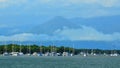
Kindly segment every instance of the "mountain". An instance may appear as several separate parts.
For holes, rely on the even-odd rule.
[[[56,16],[58,17],[55,17],[52,19],[46,22],[35,27],[31,30],[33,33],[40,33],[47,34],[51,34],[57,30],[61,30],[65,28],[80,28],[80,26],[75,23],[72,22],[67,19],[64,18],[60,16]]]
[[[105,16],[103,17],[89,18],[84,19],[86,18],[77,18],[79,17],[76,18],[68,19],[58,16],[56,17],[52,18],[54,19],[49,20],[46,22],[35,27],[31,30],[31,32],[36,33],[40,33],[51,34],[58,29],[62,30],[64,27],[73,28],[80,28],[81,25],[84,25],[92,27],[101,32],[105,33],[110,34],[114,32],[120,32],[119,28],[120,30],[120,23],[119,25],[120,21],[120,16]]]
[[[77,24],[82,25],[90,26],[98,30],[99,31],[106,33],[120,32],[120,23],[119,25],[120,21],[120,16],[104,16],[106,17],[101,17],[91,18],[85,19],[79,18],[75,18],[69,19],[69,21],[74,22]]]
[[[44,23],[47,19],[48,21],[48,17],[44,16],[34,15],[6,15],[4,16],[3,14],[1,17],[0,15],[0,35],[12,35],[16,34],[29,32],[29,30],[36,26],[37,24]],[[4,26],[1,27],[2,24]]]
[[[39,16],[35,16],[31,17],[31,16],[25,19],[22,18],[22,16],[18,17],[18,18],[13,16],[13,17],[10,18],[10,19],[3,21],[5,20],[0,19],[1,20],[0,22],[13,22],[17,24],[11,24],[11,23],[8,25],[12,27],[0,28],[0,35],[10,35],[14,34],[23,33],[29,32],[30,33],[45,34],[53,34],[55,31],[60,30],[61,30],[67,27],[68,28],[72,28],[76,29],[77,28],[81,28],[81,25],[84,25],[92,27],[101,32],[103,32],[109,34],[115,32],[120,32],[120,16],[106,16],[102,17],[88,18],[84,19],[86,18],[82,18],[76,17],[78,18],[67,19],[63,17],[59,16],[57,16],[49,20],[47,19],[43,19],[43,17],[41,22],[41,18]],[[28,21],[28,23],[26,23],[24,22]],[[6,16],[5,19],[7,19]],[[26,24],[23,24],[24,23]]]

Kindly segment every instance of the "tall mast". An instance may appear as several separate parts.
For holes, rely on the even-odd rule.
[[[14,52],[14,41],[12,44],[12,52]]]
[[[4,46],[5,52],[7,52],[7,45],[5,41],[4,40],[5,45]]]
[[[73,44],[73,48],[72,46],[73,52],[73,56],[75,52],[74,47],[74,42]]]
[[[42,52],[42,41],[39,48],[40,52],[41,54]]]
[[[31,46],[29,44],[29,52],[31,55]]]
[[[21,41],[20,43],[20,53],[22,49],[21,46]]]
[[[31,49],[29,41],[28,43],[27,50],[28,54],[31,54]]]

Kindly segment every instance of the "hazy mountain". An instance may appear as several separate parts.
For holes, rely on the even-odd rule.
[[[106,33],[120,32],[120,26],[119,22],[120,20],[120,16],[107,16],[103,17],[89,18],[88,19],[78,18],[67,19],[59,16],[56,17],[46,22],[35,27],[31,30],[31,32],[36,33],[41,33],[50,34],[54,32],[55,30],[59,29],[63,29],[64,27],[75,28],[80,28],[81,25],[84,25],[92,27],[99,31]]]
[[[0,35],[11,35],[15,34],[24,33],[28,32],[30,29],[34,27],[38,24],[43,23],[47,20],[48,20],[48,18],[43,16],[31,15],[9,15],[11,16],[6,15],[1,17],[0,15],[0,31]],[[1,27],[2,24],[4,26]]]
[[[55,17],[52,19],[46,22],[35,27],[31,30],[33,33],[38,33],[51,34],[57,30],[59,29],[62,30],[64,28],[80,28],[80,26],[75,23],[72,22],[67,19],[66,19],[62,17],[59,16]]]
[[[90,26],[96,29],[105,33],[111,33],[116,32],[120,32],[120,23],[119,25],[120,21],[120,16],[106,16],[104,17],[89,18],[87,19],[78,18],[68,19],[72,22],[74,22],[78,24],[83,25]]]
[[[62,29],[67,27],[67,28],[74,28],[75,29],[75,28],[80,28],[81,25],[86,25],[86,26],[90,26],[94,28],[97,30],[106,33],[120,32],[120,24],[119,24],[119,21],[120,21],[120,16],[105,16],[105,17],[87,18],[87,19],[84,19],[84,18],[79,18],[78,16],[77,18],[67,19],[63,17],[57,16],[49,20],[47,19],[47,20],[45,18],[46,22],[44,22],[43,20],[41,21],[39,20],[38,16],[37,19],[35,19],[36,17],[34,18],[34,17],[29,17],[29,18],[27,18],[27,20],[32,20],[29,24],[27,24],[26,25],[24,24],[22,25],[22,23],[20,24],[20,22],[25,22],[24,20],[26,20],[26,19],[19,19],[18,17],[17,20],[15,20],[16,18],[13,19],[12,20],[9,19],[8,21],[6,20],[7,22],[11,22],[12,21],[12,22],[19,22],[19,25],[16,26],[14,25],[12,26],[12,24],[11,25],[9,24],[10,26],[12,26],[12,27],[0,28],[0,32],[1,32],[0,34],[2,34],[2,35],[12,35],[12,34],[18,34],[18,33],[26,33],[26,32],[30,32],[31,33],[51,34],[57,30],[62,30]],[[21,21],[17,21],[17,20],[21,20]],[[30,23],[34,23],[34,25]],[[38,24],[38,21],[40,24]],[[32,18],[34,19],[32,20]],[[12,17],[13,18],[13,17]],[[20,17],[21,18],[21,17]],[[10,21],[9,21],[10,20]],[[28,21],[29,22],[29,21]],[[42,23],[42,24],[41,24]]]

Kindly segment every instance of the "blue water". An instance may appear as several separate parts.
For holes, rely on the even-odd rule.
[[[120,66],[120,59],[119,59],[120,57],[110,57],[108,56],[104,57],[106,56],[91,57],[85,57],[76,56],[72,57],[0,57],[0,68],[119,68]]]

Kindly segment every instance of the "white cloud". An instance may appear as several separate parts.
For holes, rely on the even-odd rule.
[[[99,5],[106,7],[111,7],[118,6],[119,5],[120,7],[119,3],[120,5],[120,0],[33,0],[35,1],[31,1],[34,3],[39,4],[40,3],[41,4],[54,5],[55,7],[55,5],[59,6],[66,5],[83,5],[84,6],[88,4],[89,5],[94,5],[92,4]],[[24,3],[27,4],[31,3],[31,2],[30,0],[0,0],[0,3],[2,3],[1,6],[4,5],[8,5],[6,6],[10,5],[15,4],[15,5]]]
[[[24,3],[29,3],[28,0],[0,0],[0,8],[6,8],[12,6],[18,6]]]
[[[119,5],[120,6],[119,4],[120,4],[120,0],[60,0],[59,2],[58,0],[39,0],[39,2],[44,3],[45,4],[46,3],[46,4],[51,4],[52,3],[52,6],[53,4],[56,4],[56,3],[60,5],[68,5],[69,6],[69,5],[83,5],[84,6],[88,4],[91,5],[95,4],[95,5],[100,5],[104,7],[114,7],[114,6],[118,6]],[[38,1],[38,0],[37,0]]]
[[[17,34],[10,36],[0,36],[0,41],[37,41],[46,40],[44,41],[49,40],[64,40],[66,38],[59,36],[51,36],[44,34],[39,34],[25,33],[20,33],[22,34]]]
[[[62,30],[57,29],[53,35],[42,34],[38,34],[26,33],[17,34],[10,36],[0,36],[0,41],[37,41],[46,40],[44,41],[49,40],[74,40],[89,41],[113,41],[120,40],[120,33],[116,33],[118,32],[111,34],[105,34],[96,30],[97,29],[91,28],[93,27],[82,26],[82,28],[74,29],[65,28]]]
[[[98,3],[99,3],[105,7],[114,7],[119,5],[120,7],[119,3],[120,5],[120,0],[99,0]]]
[[[0,2],[7,2],[9,0],[0,0]]]
[[[55,34],[59,34],[68,38],[71,40],[80,40],[93,41],[110,41],[119,40],[120,38],[120,33],[106,34],[103,33],[98,31],[95,29],[91,27],[82,26],[84,27],[77,29],[69,29],[69,28],[62,30]]]
[[[83,17],[85,18],[92,17],[103,16],[114,15],[118,15],[120,14],[120,10],[118,9],[113,9],[117,7],[118,8],[120,8],[120,0],[0,0],[0,8],[9,8],[9,7],[11,8],[10,11],[12,10],[14,11],[10,12],[7,12],[7,11],[0,13],[4,15],[5,14],[24,14],[22,13],[27,14],[33,14],[40,15],[53,16],[57,16],[58,14],[61,15],[68,17],[77,17],[75,16],[79,17]],[[13,8],[15,7],[16,10],[16,6],[17,8],[17,10],[19,9],[20,11],[17,11],[12,9]]]

